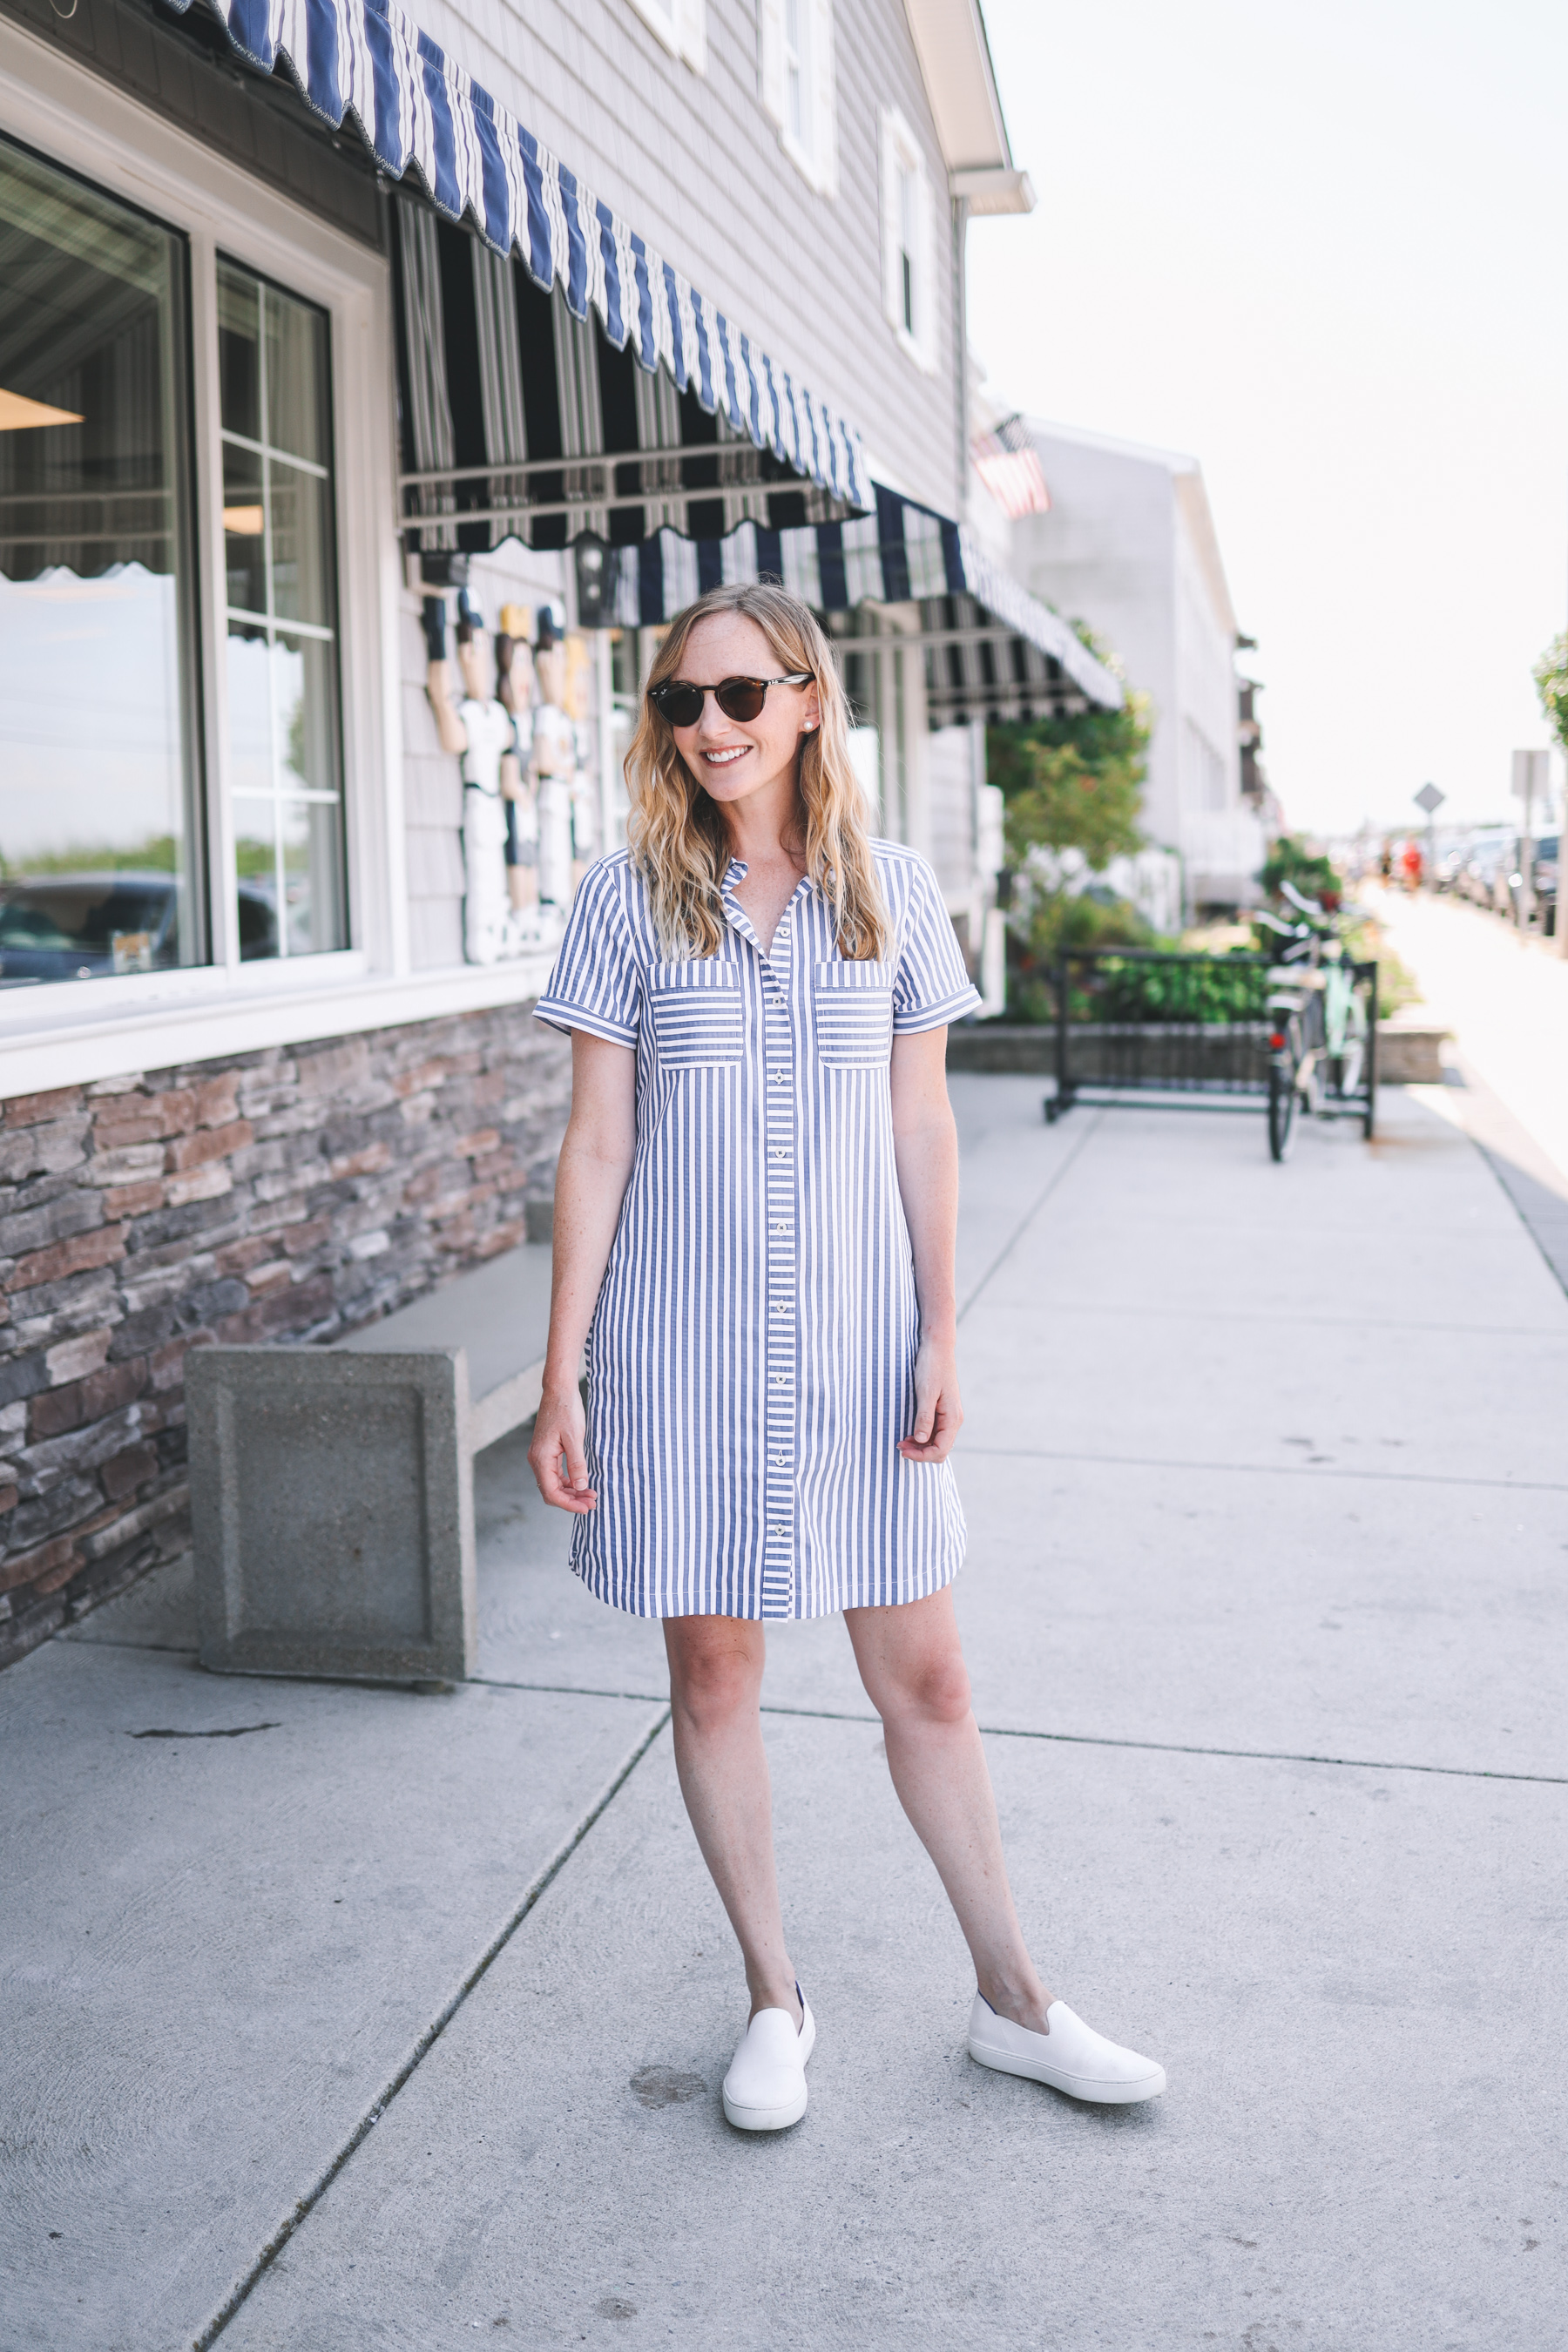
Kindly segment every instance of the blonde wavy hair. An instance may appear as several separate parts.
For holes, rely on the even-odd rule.
[[[697,623],[714,614],[738,614],[754,622],[767,639],[779,673],[812,672],[818,689],[820,725],[800,744],[796,773],[806,871],[813,884],[833,910],[840,951],[847,961],[880,961],[889,958],[892,931],[875,872],[860,785],[848,756],[848,704],[827,639],[811,610],[776,584],[738,583],[714,589],[676,615],[646,682],[649,688],[679,676],[689,637]],[[646,695],[624,765],[630,802],[628,836],[633,860],[648,888],[656,930],[668,954],[712,956],[726,933],[720,887],[732,853],[720,807],[691,773],[676,747],[672,729]]]

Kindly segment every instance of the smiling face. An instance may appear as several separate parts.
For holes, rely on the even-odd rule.
[[[670,730],[683,761],[714,801],[726,805],[744,801],[787,778],[793,793],[798,751],[804,736],[819,723],[819,701],[815,683],[800,688],[771,686],[757,719],[742,723],[725,716],[710,695],[705,698],[701,717],[693,726]],[[689,635],[677,675],[683,680],[711,685],[732,677],[769,678],[783,675],[789,666],[775,655],[763,630],[753,621],[740,614],[713,614],[697,622]]]

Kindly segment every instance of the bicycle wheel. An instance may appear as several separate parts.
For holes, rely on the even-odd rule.
[[[1292,1134],[1297,1098],[1294,1067],[1277,1059],[1270,1062],[1268,1079],[1268,1141],[1271,1158],[1278,1164],[1287,1158]]]

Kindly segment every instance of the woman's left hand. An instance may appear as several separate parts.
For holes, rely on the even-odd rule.
[[[915,1411],[910,1433],[897,1445],[900,1455],[908,1461],[939,1463],[949,1457],[963,1421],[957,1378],[954,1343],[923,1339],[920,1345],[915,1366]]]

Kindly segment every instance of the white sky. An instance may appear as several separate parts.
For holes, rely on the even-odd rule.
[[[1568,617],[1568,9],[1543,0],[1316,0],[1312,2],[985,0],[985,14],[1016,160],[1030,171],[1040,201],[1032,217],[977,222],[970,232],[970,334],[994,397],[1043,416],[1194,454],[1202,461],[1240,625],[1258,639],[1266,766],[1293,824],[1328,830],[1418,821],[1408,796],[1429,777],[1450,796],[1441,820],[1506,813],[1510,748],[1546,741],[1530,667]]]

